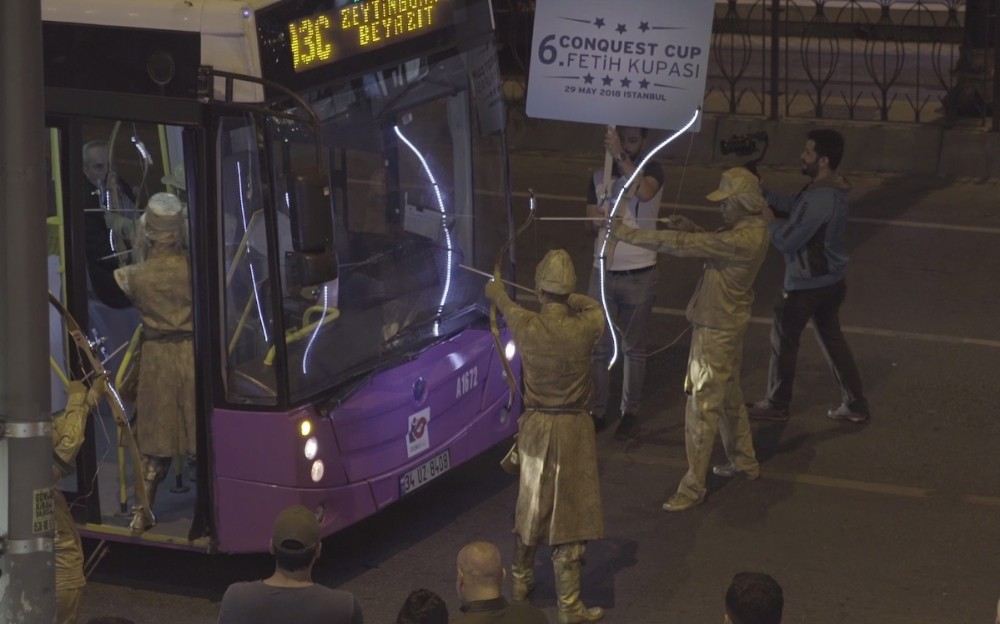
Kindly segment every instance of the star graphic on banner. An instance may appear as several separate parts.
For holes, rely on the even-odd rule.
[[[629,88],[631,84],[631,80],[629,78],[625,77],[625,78],[621,79],[621,86],[625,88]]]
[[[641,22],[640,21],[639,30],[644,33],[648,31],[650,29],[649,22],[645,21]]]
[[[618,24],[616,30],[619,34],[623,34],[627,32],[627,28],[625,24]]]
[[[650,84],[648,80],[644,79],[642,79],[639,83],[640,88],[643,89],[648,89],[649,85]]]
[[[598,29],[602,28],[605,24],[605,22],[604,18],[599,17],[594,20],[594,24]]]
[[[610,86],[613,82],[612,78],[608,75],[606,75],[602,80],[603,85],[606,86]]]
[[[588,74],[583,77],[585,84],[592,84],[594,78],[595,77],[588,73]]]

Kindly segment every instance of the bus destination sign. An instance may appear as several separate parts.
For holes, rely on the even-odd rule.
[[[426,34],[453,24],[454,0],[366,0],[348,4],[338,8],[295,19],[287,23],[292,68],[297,73],[307,71]]]

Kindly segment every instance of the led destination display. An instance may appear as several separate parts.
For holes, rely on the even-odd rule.
[[[288,45],[293,70],[298,73],[347,59],[353,56],[418,37],[453,24],[454,0],[369,0],[350,4],[339,8],[295,19],[287,23]]]

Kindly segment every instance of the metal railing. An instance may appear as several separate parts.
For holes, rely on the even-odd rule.
[[[991,77],[999,47],[989,45],[1000,38],[1000,0],[987,0],[991,7],[984,30],[988,40],[979,50],[963,50],[966,0],[728,0],[717,2],[712,38],[712,51],[706,91],[706,112],[759,115],[773,118],[814,118],[924,123],[953,120],[960,114],[1000,129],[1000,110],[992,105],[995,85]],[[529,57],[533,4],[525,0],[507,0],[497,3],[501,38],[509,50],[510,66],[527,71],[525,60]],[[957,101],[961,93],[972,96]]]
[[[787,117],[914,122],[928,122],[952,117],[958,111],[952,100],[960,82],[979,81],[973,85],[980,93],[993,92],[989,71],[965,71],[959,67],[964,33],[965,3],[961,0],[839,0],[730,0],[717,5],[712,44],[713,59],[706,92],[706,110],[718,112],[766,115],[772,118]],[[992,98],[981,98],[976,114],[985,122]]]

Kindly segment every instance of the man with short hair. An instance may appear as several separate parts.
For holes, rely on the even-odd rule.
[[[860,424],[869,420],[870,412],[856,364],[840,326],[839,311],[846,294],[845,277],[848,257],[845,240],[848,216],[848,192],[850,185],[837,173],[844,151],[844,137],[834,130],[820,129],[809,132],[801,158],[802,171],[812,181],[795,196],[784,196],[768,191],[766,197],[775,217],[768,226],[771,242],[783,255],[786,265],[782,298],[776,306],[771,335],[771,350],[767,397],[749,406],[751,419],[784,422],[788,420],[800,337],[809,320],[813,320],[823,352],[841,388],[841,405],[826,412],[831,419]]]
[[[456,589],[462,601],[461,614],[455,620],[455,624],[475,624],[479,623],[504,624],[547,624],[548,620],[542,611],[524,602],[508,603],[502,595],[501,588],[506,575],[498,548],[490,542],[481,541],[471,543],[462,548],[457,557],[457,568]]]
[[[219,624],[271,624],[275,622],[294,622],[298,624],[363,624],[362,610],[356,598],[349,592],[331,589],[313,582],[312,570],[321,553],[320,528],[315,514],[304,506],[296,505],[282,511],[275,521],[270,548],[276,562],[275,573],[268,578],[259,581],[234,583],[226,590],[221,603]]]
[[[742,572],[735,575],[726,593],[725,600],[725,624],[781,624],[784,601],[782,589],[771,576],[761,573]]]
[[[425,589],[417,589],[410,593],[397,615],[396,624],[449,624],[449,615],[447,606],[442,598],[432,591]]]
[[[658,277],[656,253],[626,243],[607,250],[608,256],[605,261],[605,289],[610,314],[621,335],[623,376],[619,423],[615,431],[615,438],[623,441],[637,436],[639,432],[638,420],[644,383],[648,348],[646,330],[652,311]],[[613,156],[612,179],[605,182],[603,169],[593,172],[588,194],[587,214],[596,233],[594,262],[589,287],[589,295],[596,300],[601,300],[599,253],[605,237],[603,218],[607,215],[620,189],[635,171],[643,158],[648,132],[645,128],[620,126],[614,130],[608,129],[605,138],[605,149]],[[618,212],[633,215],[640,228],[656,229],[663,191],[664,173],[659,163],[651,160],[636,178],[632,188],[622,200]],[[612,346],[611,332],[606,332],[593,356],[593,370],[595,388],[591,414],[598,431],[607,423],[610,377],[608,367]]]
[[[486,286],[486,294],[504,316],[522,357],[524,411],[518,422],[519,487],[515,515],[515,556],[512,566],[513,600],[526,600],[534,584],[534,558],[539,543],[551,545],[560,624],[597,621],[604,613],[599,607],[587,607],[580,598],[582,560],[587,541],[603,537],[603,521],[598,476],[594,427],[587,410],[592,391],[591,354],[604,329],[604,319],[600,305],[590,297],[575,294],[576,275],[572,260],[564,249],[550,250],[536,267],[535,286],[541,306],[540,312],[526,310],[509,298],[498,276]]]

